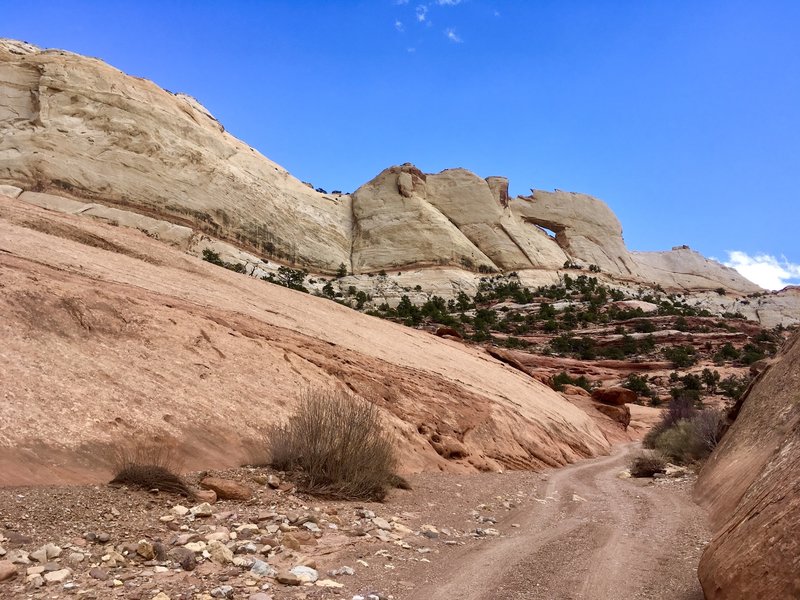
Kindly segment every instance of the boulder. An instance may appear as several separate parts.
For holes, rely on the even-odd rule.
[[[214,491],[218,499],[223,500],[234,500],[245,501],[252,498],[253,492],[249,487],[241,483],[228,479],[213,477],[206,477],[200,481],[200,486]]]
[[[619,406],[637,401],[638,396],[635,392],[626,388],[616,386],[614,387],[595,388],[591,393],[591,397],[598,402],[608,405]]]
[[[622,425],[626,429],[630,423],[631,419],[630,409],[625,405],[611,405],[599,403],[595,403],[594,408],[600,412],[608,416]]]

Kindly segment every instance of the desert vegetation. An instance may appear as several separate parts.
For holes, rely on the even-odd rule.
[[[713,408],[697,409],[691,396],[679,395],[672,400],[662,416],[661,420],[645,437],[643,441],[644,447],[654,450],[672,462],[683,465],[695,463],[704,459],[713,451],[725,431],[726,423],[723,410]]]
[[[396,473],[396,456],[390,439],[382,424],[379,410],[376,405],[335,390],[311,389],[303,393],[296,411],[285,424],[273,429],[267,441],[268,461],[277,469],[291,473],[301,489],[311,493],[336,498],[382,500],[390,488],[401,482]]]
[[[173,448],[164,444],[150,443],[146,444],[138,443],[121,446],[112,453],[112,468],[114,475],[109,484],[134,487],[150,491],[155,490],[179,494],[189,497],[194,496],[188,485],[179,474],[180,470],[180,463]]]

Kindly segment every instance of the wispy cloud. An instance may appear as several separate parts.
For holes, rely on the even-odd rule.
[[[405,5],[409,3],[409,0],[395,0],[395,5]]]
[[[436,0],[438,5],[443,6],[455,6],[461,3],[462,0]]]
[[[751,256],[741,251],[728,251],[729,260],[723,263],[727,266],[733,268],[746,278],[766,289],[777,290],[787,286],[800,284],[800,264],[790,262],[783,256],[779,258],[766,254],[758,254]]]
[[[425,22],[427,19],[428,7],[425,5],[418,5],[416,8],[416,17],[419,22]]]
[[[400,20],[396,20],[394,24],[396,30],[401,33],[405,31],[404,25]]]
[[[451,42],[458,43],[462,43],[463,40],[457,35],[456,31],[452,28],[447,28],[445,31],[445,35]]]

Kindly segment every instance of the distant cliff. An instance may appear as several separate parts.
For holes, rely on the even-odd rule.
[[[343,265],[355,275],[413,269],[452,269],[437,280],[496,272],[559,272],[567,264],[591,268],[624,284],[655,286],[678,292],[709,292],[721,289],[738,297],[762,291],[737,272],[684,247],[657,253],[629,252],[625,245],[620,222],[603,201],[578,193],[534,191],[530,196],[508,197],[508,180],[502,177],[482,178],[464,169],[449,169],[437,174],[425,174],[410,164],[388,168],[350,195],[319,193],[232,135],[192,97],[163,90],[149,81],[127,75],[98,60],[59,50],[43,50],[14,40],[0,40],[0,183],[22,189],[21,200],[33,200],[37,192],[135,213],[231,244],[254,256],[322,274],[333,274]],[[793,301],[787,312],[795,314]]]

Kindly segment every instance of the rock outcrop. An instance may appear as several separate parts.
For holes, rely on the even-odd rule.
[[[0,42],[0,183],[15,185],[29,191],[48,191],[65,196],[88,200],[164,218],[282,260],[320,270],[335,271],[341,263],[349,264],[351,220],[350,200],[319,194],[292,176],[288,172],[231,135],[194,98],[165,91],[149,81],[128,76],[98,60],[58,50],[42,50],[26,44],[4,40]]]
[[[571,257],[582,262],[587,266],[591,264],[597,265],[604,271],[620,275],[635,276],[635,265],[631,259],[623,241],[621,224],[605,203],[588,195],[562,191],[548,192],[532,189],[532,195],[527,197],[517,197],[511,203],[512,211],[524,220],[553,231],[558,245]]]
[[[535,191],[528,197],[508,198],[508,179],[494,176],[483,179],[463,169],[449,169],[437,174],[425,174],[409,164],[388,168],[350,196],[319,193],[227,132],[211,114],[189,95],[169,93],[147,80],[128,76],[101,61],[58,50],[42,50],[21,42],[0,39],[0,185],[6,195],[34,202],[44,193],[93,206],[87,216],[121,209],[228,242],[251,254],[318,273],[335,273],[343,263],[354,274],[371,274],[386,270],[451,268],[477,278],[488,271],[532,272],[539,281],[557,273],[567,263],[598,266],[605,274],[631,284],[654,284],[681,291],[723,288],[740,295],[760,289],[731,270],[683,248],[666,253],[630,253],[625,247],[620,223],[605,203],[586,194]],[[442,286],[436,282],[429,292],[440,293]]]
[[[749,598],[791,599],[800,597],[800,574],[797,568],[800,557],[800,334],[795,334],[787,343],[775,361],[761,374],[739,407],[737,418],[704,467],[697,485],[697,498],[710,509],[714,538],[703,554],[699,569],[699,575],[707,600]]]
[[[115,448],[139,442],[173,445],[186,456],[185,467],[201,469],[236,465],[254,458],[269,427],[288,418],[302,389],[310,387],[339,387],[379,405],[397,445],[404,471],[541,468],[608,452],[609,441],[587,415],[550,388],[488,356],[482,349],[371,317],[329,301],[220,268],[136,230],[37,207],[20,199],[0,196],[0,329],[2,368],[0,372],[0,485],[109,480],[109,457]]]

